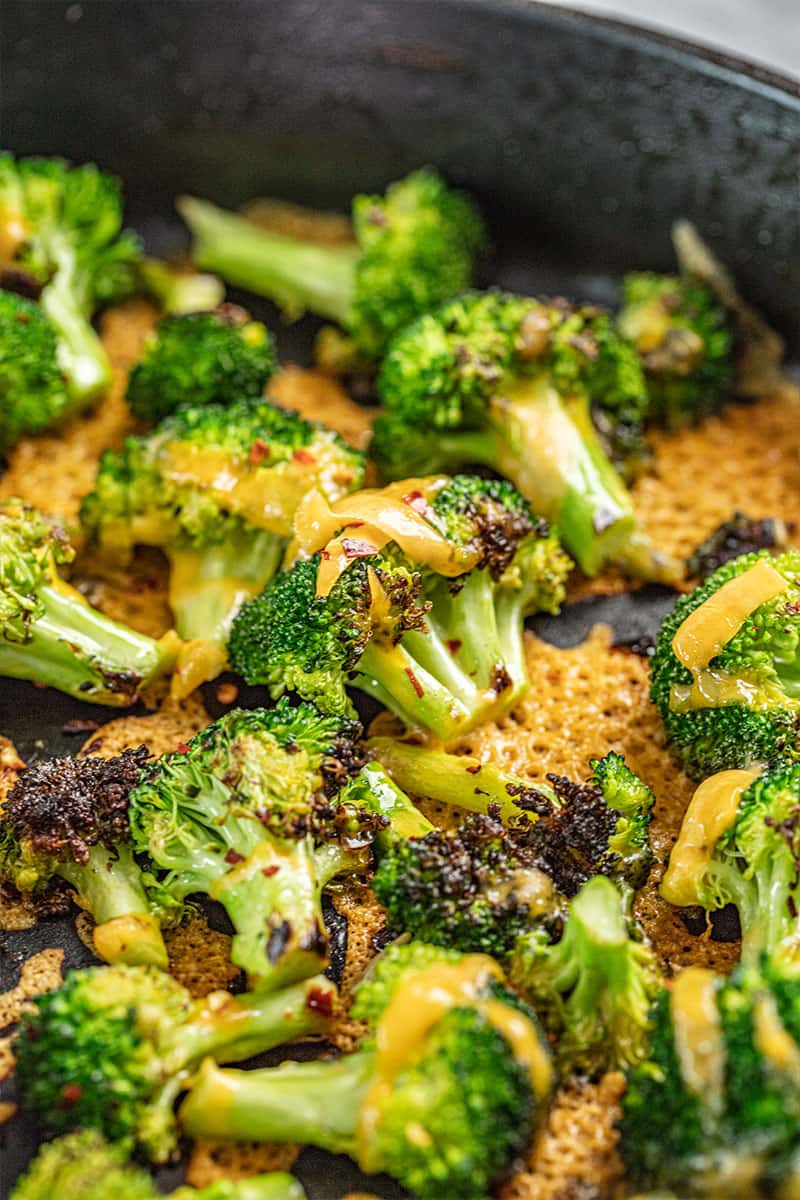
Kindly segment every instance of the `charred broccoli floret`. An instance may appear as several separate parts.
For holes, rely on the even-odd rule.
[[[173,635],[158,642],[112,620],[88,605],[80,593],[59,576],[59,567],[71,562],[75,555],[63,529],[18,499],[0,502],[0,675],[30,680],[56,688],[81,700],[117,706],[133,704],[143,689],[172,667],[175,659]]]
[[[147,1172],[129,1163],[124,1147],[106,1142],[96,1130],[85,1130],[63,1136],[43,1146],[25,1173],[17,1182],[9,1200],[147,1200],[159,1200],[163,1195]],[[305,1200],[304,1190],[297,1180],[282,1171],[235,1181],[231,1180],[218,1181],[198,1190],[182,1186],[168,1194],[168,1200]]]
[[[524,931],[514,945],[508,973],[512,981],[535,1008],[549,1034],[555,1039],[556,1056],[561,1068],[593,1074],[629,1066],[645,1057],[650,1030],[649,1015],[658,988],[658,971],[655,956],[639,925],[628,916],[626,901],[610,880],[598,875],[585,883],[571,902],[561,936],[556,942],[541,928]]]
[[[129,799],[134,845],[159,868],[161,888],[177,902],[197,892],[208,895],[222,903],[234,926],[231,960],[246,971],[254,985],[267,989],[316,973],[327,965],[329,945],[321,908],[322,891],[337,874],[368,869],[369,849],[379,822],[366,811],[339,800],[338,792],[358,762],[357,727],[338,718],[324,717],[310,704],[293,708],[283,701],[274,710],[233,710],[195,736],[185,749],[165,756],[150,766]]]
[[[307,491],[314,486],[332,502],[362,483],[365,457],[327,429],[269,403],[249,397],[229,404],[186,405],[144,437],[129,437],[120,453],[107,452],[101,461],[94,491],[84,499],[80,516],[88,534],[104,552],[126,560],[138,543],[162,548],[171,560],[170,599],[178,631],[190,643],[179,659],[176,690],[184,693],[220,672],[226,661],[225,646],[232,619],[244,599],[257,594],[279,567],[289,540],[296,508]]]
[[[502,820],[508,845],[494,856],[494,834],[492,824],[475,824],[470,837],[479,849],[482,829],[485,844],[496,859],[494,870],[501,873],[523,854],[523,865],[536,866],[550,878],[558,892],[572,897],[590,876],[602,873],[635,890],[646,881],[652,861],[648,829],[655,797],[650,789],[628,768],[622,756],[612,753],[590,763],[592,775],[582,784],[551,773],[545,783],[511,775],[477,759],[378,736],[367,743],[368,749],[398,786],[408,792],[479,813],[490,814],[495,822]],[[428,919],[433,922],[435,908],[431,901]],[[437,831],[432,842],[450,836]],[[423,936],[434,940],[431,926]],[[430,880],[432,898],[437,888]]]
[[[800,758],[800,551],[789,550],[772,557],[764,551],[727,562],[689,595],[681,596],[662,623],[651,665],[651,699],[659,708],[669,740],[691,777],[699,779],[722,770],[783,757]]]
[[[591,405],[601,406],[608,420],[644,402],[644,383],[635,355],[614,333],[610,318],[601,311],[495,292],[467,294],[422,317],[392,341],[382,366],[377,387],[385,408],[375,421],[372,451],[384,476],[391,479],[480,463],[509,478],[543,516],[556,525],[565,545],[586,574],[594,575],[610,562],[618,562],[637,576],[674,580],[679,567],[655,552],[638,527],[632,500],[604,451],[592,423]]]
[[[61,418],[85,407],[106,391],[111,381],[111,365],[90,319],[98,309],[131,293],[139,244],[131,233],[120,233],[122,210],[119,181],[90,165],[74,167],[57,158],[15,158],[7,153],[0,157],[0,228],[3,232],[3,261],[2,286],[36,298],[40,310],[34,318],[28,306],[16,306],[5,297],[0,312],[0,375],[3,381],[0,444],[8,448],[22,432],[37,432]],[[43,318],[53,332],[45,331]]]
[[[174,265],[163,260],[145,257],[140,260],[138,266],[138,281],[142,290],[155,300],[165,314],[210,313],[225,301],[225,286],[217,276],[197,272],[188,266]]]
[[[66,881],[75,892],[77,902],[95,918],[94,944],[99,956],[111,962],[150,963],[166,968],[167,958],[159,923],[170,915],[171,904],[161,907],[157,896],[148,887],[132,850],[128,820],[128,795],[136,785],[149,756],[144,746],[111,758],[57,758],[33,764],[23,771],[9,792],[0,815],[0,876],[13,884],[19,892],[37,897],[51,890],[56,881]]]
[[[58,989],[36,998],[22,1019],[15,1045],[18,1084],[23,1103],[47,1132],[57,1134],[80,1128],[96,1129],[130,1151],[137,1144],[156,1162],[169,1158],[177,1141],[172,1105],[190,1073],[207,1054],[227,1062],[242,1061],[272,1047],[325,1030],[335,1002],[335,987],[321,976],[271,994],[214,992],[196,1001],[168,974],[154,967],[117,965],[72,971]]]
[[[351,713],[346,687],[349,681],[394,711],[410,726],[425,726],[442,738],[452,738],[479,723],[509,711],[528,688],[523,634],[525,616],[536,611],[557,612],[569,563],[554,535],[510,484],[467,476],[412,480],[348,498],[331,507],[309,504],[295,522],[303,550],[314,555],[274,578],[259,598],[245,605],[233,625],[228,651],[232,666],[250,682],[267,685],[274,696],[291,689],[329,711]],[[312,537],[301,541],[307,518]]]
[[[190,196],[179,199],[178,208],[194,236],[193,259],[199,266],[218,272],[227,282],[272,299],[292,316],[308,310],[343,325],[361,354],[378,359],[392,335],[418,316],[471,285],[476,261],[486,241],[483,223],[473,202],[462,193],[448,188],[435,172],[422,169],[389,186],[384,195],[358,195],[352,205],[354,243],[342,245],[320,245],[277,234],[242,217]]]
[[[764,549],[777,550],[784,548],[787,541],[787,530],[782,520],[770,517],[761,519],[750,518],[737,511],[730,519],[722,523],[692,552],[686,562],[687,576],[704,581],[720,567],[732,560]]]
[[[631,1182],[638,1187],[676,1187],[682,1195],[697,1197],[724,1195],[732,1200],[751,1200],[755,1195],[780,1195],[775,1189],[788,1170],[787,1157],[797,1144],[800,1109],[797,1064],[800,1049],[782,1022],[770,982],[754,972],[740,970],[726,981],[701,968],[686,968],[656,1002],[650,1056],[629,1071],[621,1124],[621,1146]]]
[[[662,895],[678,905],[700,905],[711,911],[732,903],[738,911],[742,936],[742,960],[757,965],[764,953],[790,960],[800,960],[800,764],[779,764],[761,773],[738,771],[711,778],[698,788],[686,814],[662,884]],[[725,807],[714,806],[713,819],[709,820],[708,794],[713,788]]]
[[[353,1014],[369,1019],[376,1033],[363,1048],[334,1062],[286,1063],[276,1068],[252,1071],[222,1071],[210,1063],[205,1064],[179,1114],[189,1135],[223,1138],[305,1142],[352,1156],[367,1173],[386,1171],[422,1200],[484,1200],[524,1145],[550,1093],[552,1068],[534,1016],[506,986],[497,964],[482,956],[463,957],[413,943],[389,948],[359,988]]]
[[[209,404],[227,405],[248,398],[260,399],[267,381],[275,371],[277,363],[273,339],[263,324],[253,320],[241,309],[228,304],[214,312],[196,312],[163,317],[146,347],[143,359],[132,369],[125,398],[133,414],[155,425],[185,403],[197,408]]]
[[[644,369],[648,396],[648,419],[674,429],[697,422],[717,409],[731,396],[734,386],[733,334],[730,318],[709,287],[696,279],[645,272],[629,274],[624,280],[623,301],[618,320],[619,331],[636,349]]]

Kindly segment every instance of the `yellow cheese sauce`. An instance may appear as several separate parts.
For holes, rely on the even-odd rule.
[[[774,598],[788,587],[788,581],[763,558],[747,570],[724,584],[686,618],[674,636],[672,644],[673,651],[680,662],[694,673],[707,665],[739,631],[746,620],[760,605]]]
[[[761,772],[757,767],[752,769],[723,771],[710,777],[697,788],[688,806],[661,885],[661,896],[673,905],[686,906],[697,903],[696,885],[711,858],[716,841],[733,824],[742,793]]]
[[[167,957],[160,928],[156,918],[148,914],[128,914],[115,917],[94,927],[92,936],[95,949],[100,958],[109,963],[119,962],[156,965],[163,968],[167,967]],[[130,947],[133,942],[138,948],[135,956],[131,956]]]
[[[11,209],[7,209],[0,214],[0,267],[6,267],[12,265],[19,250],[24,244],[28,236],[28,229],[24,218],[21,212]]]
[[[755,1004],[755,1022],[754,1037],[756,1049],[780,1073],[791,1076],[795,1082],[800,1082],[800,1048],[782,1024],[773,995],[766,993],[758,997]]]
[[[725,1051],[719,1015],[716,1004],[717,974],[705,968],[689,967],[678,976],[673,985],[670,1000],[675,1046],[682,1077],[687,1088],[713,1108],[720,1104],[723,1092],[725,1065]]]
[[[537,1100],[548,1096],[552,1081],[552,1069],[550,1059],[530,1021],[510,1007],[497,1000],[480,996],[491,979],[502,979],[502,972],[493,960],[483,955],[470,955],[456,963],[438,963],[412,975],[400,984],[381,1019],[376,1032],[376,1063],[374,1079],[362,1104],[357,1135],[360,1164],[370,1170],[370,1150],[383,1106],[398,1075],[420,1053],[428,1035],[449,1010],[463,1006],[477,1008],[508,1042],[517,1061],[529,1070],[532,1090]],[[421,1127],[417,1132],[421,1142],[429,1136]]]
[[[340,454],[332,439],[319,438],[312,449],[298,451],[295,457],[267,468],[269,475],[266,483],[264,469],[244,458],[232,465],[230,456],[222,451],[176,443],[164,447],[162,466],[165,476],[178,484],[191,483],[204,489],[229,511],[242,517],[257,528],[282,536],[291,534],[291,517],[308,488],[311,471],[323,494],[335,500],[353,480],[352,472],[342,464]]]
[[[426,518],[426,511],[437,491],[447,483],[446,477],[436,477],[402,480],[381,489],[365,489],[330,504],[318,490],[308,493],[297,509],[294,525],[295,543],[289,555],[301,551],[309,556],[321,550],[322,558],[317,579],[317,596],[326,596],[353,558],[376,553],[393,540],[412,561],[429,566],[444,577],[455,577],[471,569],[478,562],[479,551],[471,546],[458,547],[444,537]]]

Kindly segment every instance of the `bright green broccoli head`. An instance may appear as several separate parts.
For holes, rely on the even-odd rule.
[[[337,793],[359,762],[352,723],[321,715],[309,704],[293,708],[283,701],[273,710],[232,711],[194,737],[187,748],[163,757],[148,770],[130,798],[130,818],[135,846],[156,865],[162,888],[177,901],[193,893],[207,894],[223,904],[236,930],[230,957],[265,989],[315,974],[326,965],[329,946],[321,909],[321,895],[329,880],[345,871],[363,872],[369,864],[368,849],[380,824],[379,816],[338,800]]]
[[[115,1197],[124,1197],[128,1200],[157,1200],[158,1193],[149,1174],[143,1170],[128,1164],[128,1155],[123,1145],[109,1143],[93,1128],[65,1135],[43,1146],[26,1172],[17,1182],[11,1194],[11,1200],[49,1200],[58,1196],[63,1200],[111,1200]]]
[[[617,857],[617,869],[612,872],[621,876],[627,884],[635,889],[641,887],[647,879],[653,860],[649,837],[649,827],[656,798],[652,791],[627,765],[623,757],[614,752],[610,752],[602,759],[591,760],[592,782],[600,791],[607,806],[619,815],[614,832],[609,842],[609,855]]]
[[[623,1154],[631,1181],[641,1187],[672,1186],[696,1195],[707,1195],[721,1185],[725,1195],[742,1199],[772,1193],[787,1167],[787,1153],[797,1143],[800,1102],[796,1065],[799,1049],[782,1019],[768,978],[753,970],[739,970],[726,981],[699,967],[685,969],[657,1002],[650,1057],[629,1071],[621,1126]]]
[[[384,360],[377,385],[385,410],[375,421],[372,451],[384,476],[394,478],[480,463],[509,478],[545,518],[554,523],[583,570],[594,575],[607,561],[621,559],[638,572],[657,576],[666,570],[665,562],[658,566],[636,526],[631,499],[604,452],[592,423],[593,410],[608,440],[630,448],[636,440],[645,398],[643,379],[634,353],[615,334],[607,316],[598,310],[497,292],[469,293],[424,316],[394,338]]]
[[[0,290],[0,452],[8,451],[23,435],[40,433],[56,423],[71,408],[71,401],[57,357],[57,340],[54,328],[38,304],[10,292]]]
[[[525,616],[538,610],[556,611],[562,599],[569,562],[549,529],[510,484],[460,476],[410,480],[349,497],[322,514],[311,526],[315,539],[302,547],[314,557],[298,561],[240,613],[227,646],[232,665],[250,682],[268,685],[275,696],[292,689],[330,711],[350,712],[345,685],[350,681],[396,712],[409,725],[425,725],[445,739],[509,710],[528,687],[523,637]]]
[[[113,621],[90,607],[78,592],[58,576],[58,567],[71,561],[75,554],[62,528],[19,500],[11,499],[0,503],[0,674],[55,687],[79,699],[114,705],[133,704],[143,689],[172,666],[175,658],[168,640],[157,642]]]
[[[734,385],[733,334],[728,315],[708,286],[696,280],[652,273],[634,273],[625,277],[622,308],[618,320],[619,331],[636,349],[644,369],[648,396],[647,419],[674,428],[695,423],[716,410],[732,393]]]
[[[196,408],[209,404],[227,405],[251,397],[260,400],[266,383],[276,369],[277,362],[273,339],[263,324],[249,319],[245,312],[232,306],[224,306],[216,312],[200,312],[165,317],[160,322],[140,361],[130,373],[126,397],[133,414],[154,425],[186,403]]]
[[[610,880],[598,875],[584,884],[571,903],[560,938],[554,942],[543,929],[530,929],[517,940],[509,968],[510,977],[536,1010],[556,1044],[556,1056],[563,1070],[594,1074],[626,1067],[644,1059],[648,1048],[650,1010],[658,990],[657,960],[640,927],[627,914],[628,903]]]
[[[122,216],[121,192],[118,181],[92,165],[74,167],[58,158],[15,159],[9,154],[0,155],[0,225],[8,235],[8,266],[21,274],[29,288],[40,288],[40,306],[56,332],[58,365],[65,377],[72,412],[86,405],[107,389],[111,379],[110,363],[90,323],[96,309],[122,299],[134,289],[138,242],[131,234],[120,232]]]
[[[391,185],[383,196],[359,195],[353,202],[354,243],[331,245],[307,242],[273,232],[196,198],[182,197],[177,206],[194,235],[193,257],[199,265],[218,272],[231,283],[272,299],[293,316],[306,309],[340,323],[348,332],[361,359],[375,359],[381,355],[389,338],[413,319],[469,286],[486,240],[484,226],[473,202],[466,195],[448,188],[435,172],[422,169]]]
[[[533,1013],[506,986],[498,966],[484,956],[461,956],[413,943],[389,948],[360,987],[355,1011],[374,1023],[374,1034],[360,1051],[331,1062],[290,1064],[253,1072],[220,1072],[208,1064],[200,1075],[180,1113],[185,1129],[195,1137],[213,1129],[223,1138],[303,1141],[350,1154],[366,1172],[387,1172],[421,1200],[484,1200],[524,1145],[549,1096],[552,1080],[550,1060]]]
[[[727,562],[690,594],[680,597],[662,624],[651,665],[651,699],[659,707],[670,742],[689,773],[698,779],[722,770],[783,757],[800,757],[800,552],[791,550],[772,557],[763,551]],[[717,640],[706,648],[717,651],[691,669],[678,658],[673,643],[685,621],[728,584],[726,605],[719,598],[712,603],[730,613],[725,630],[728,640]],[[773,596],[745,611],[752,575],[734,592],[730,584],[757,566],[763,583],[762,560],[776,575],[767,575],[767,589]]]
[[[164,1080],[164,1051],[174,1028],[182,1022],[190,999],[184,988],[158,968],[119,966],[71,972],[61,987],[38,998],[22,1020],[20,1034],[15,1043],[17,1080],[25,1107],[34,1114],[48,1132],[59,1133],[82,1127],[100,1130],[112,1140],[129,1148],[142,1141],[157,1158],[171,1151],[174,1137],[171,1109],[158,1104],[157,1093]]]

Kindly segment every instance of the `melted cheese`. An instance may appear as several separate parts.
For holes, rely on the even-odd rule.
[[[697,903],[697,883],[711,858],[716,842],[734,822],[742,793],[759,774],[759,769],[731,770],[712,775],[697,788],[687,809],[660,888],[661,896],[673,905],[686,906]]]
[[[109,963],[152,964],[163,968],[167,967],[167,956],[159,924],[155,917],[149,914],[129,914],[115,917],[94,927],[93,940],[95,949],[100,958]],[[133,943],[137,950],[132,954],[130,948]]]
[[[227,655],[225,647],[215,642],[201,639],[193,639],[182,643],[170,682],[170,693],[173,698],[179,700],[185,699],[202,684],[217,677],[227,666]]]
[[[532,1090],[537,1099],[543,1099],[549,1092],[553,1079],[550,1059],[530,1021],[510,1007],[497,1000],[479,996],[490,980],[502,978],[501,970],[492,959],[482,955],[470,955],[455,963],[438,963],[413,974],[400,984],[379,1023],[376,1033],[376,1063],[374,1079],[362,1103],[357,1134],[360,1165],[371,1170],[370,1151],[383,1106],[398,1075],[420,1052],[430,1031],[453,1008],[468,1006],[478,1009],[507,1040],[517,1061],[529,1070]],[[421,1127],[416,1136],[421,1145],[429,1135]]]
[[[765,560],[761,559],[746,571],[725,583],[685,619],[673,638],[672,649],[681,663],[694,673],[705,667],[736,634],[753,611],[788,588],[788,581]]]
[[[684,1085],[713,1109],[719,1106],[723,1092],[725,1065],[725,1050],[716,998],[717,976],[713,971],[698,967],[689,967],[678,976],[673,985],[670,1002],[676,1052]]]
[[[313,478],[326,495],[339,496],[352,480],[352,472],[342,465],[336,445],[323,443],[314,446],[313,461],[307,456],[300,456],[264,469],[243,459],[237,461],[224,451],[182,444],[170,444],[164,448],[162,466],[165,477],[179,484],[190,483],[210,493],[227,511],[240,515],[255,527],[282,536],[290,535],[292,518]]]
[[[14,262],[19,250],[27,240],[28,230],[24,217],[21,213],[13,210],[5,210],[0,215],[0,267],[11,266]]]
[[[690,685],[674,684],[670,691],[670,710],[677,713],[697,710],[701,708],[718,707],[735,704],[758,707],[771,702],[785,705],[786,697],[777,686],[771,683],[757,684],[719,669],[706,668],[695,670]]]
[[[769,994],[763,994],[757,998],[755,1006],[755,1020],[754,1039],[757,1051],[778,1071],[790,1076],[796,1081],[800,1081],[800,1048],[781,1022],[773,996]]]
[[[321,550],[322,559],[317,578],[317,596],[326,596],[354,557],[377,553],[392,540],[412,561],[428,566],[442,576],[455,577],[471,569],[478,562],[479,552],[475,547],[455,545],[447,539],[425,518],[424,512],[436,492],[447,483],[446,477],[402,480],[381,489],[366,489],[329,504],[317,489],[308,492],[298,507],[294,523],[295,541],[291,553],[302,552],[309,555]]]

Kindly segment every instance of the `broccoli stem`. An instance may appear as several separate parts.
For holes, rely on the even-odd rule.
[[[112,852],[101,844],[90,847],[87,863],[58,862],[56,872],[75,888],[79,903],[91,913],[96,923],[94,934],[95,949],[106,961],[133,964],[153,964],[165,969],[169,963],[158,922],[151,912],[139,869],[129,845],[121,844]]]
[[[217,272],[229,283],[273,300],[290,314],[298,315],[306,309],[339,323],[346,323],[355,295],[355,272],[359,251],[355,245],[318,245],[273,233],[234,213],[225,211],[210,203],[193,197],[181,197],[176,204],[194,237],[193,260],[201,267]]]
[[[54,687],[79,699],[115,706],[134,704],[140,690],[171,667],[176,655],[170,638],[158,642],[112,620],[91,607],[75,589],[60,580],[39,588],[36,595],[45,610],[33,619],[28,628],[29,638],[24,642],[0,641],[0,675],[31,680]]]
[[[468,756],[453,754],[387,738],[375,737],[368,741],[369,750],[397,784],[405,791],[476,812],[485,813],[490,803],[499,805],[502,818],[506,820],[521,813],[514,799],[524,791],[533,789],[550,799],[555,799],[552,789],[546,784],[517,778],[507,774],[490,764]]]
[[[773,855],[769,863],[760,864],[753,876],[756,892],[754,901],[747,907],[743,906],[739,911],[742,936],[742,961],[757,967],[765,956],[777,955],[787,961],[800,961],[800,939],[798,935],[798,916],[792,898],[797,886],[797,864],[789,850]]]
[[[218,992],[195,1002],[186,1023],[179,1026],[165,1049],[166,1060],[170,1065],[170,1072],[201,1061],[208,1056],[227,1062],[243,1061],[276,1046],[324,1032],[332,1014],[336,989],[324,976],[317,975],[278,992],[253,991],[235,995]]]
[[[182,638],[206,640],[225,645],[233,621],[243,602],[258,594],[279,569],[287,540],[267,531],[233,533],[225,542],[206,546],[198,550],[183,548],[168,551],[171,567],[169,596],[177,630]]]
[[[237,1180],[228,1184],[212,1184],[197,1193],[187,1189],[186,1195],[180,1194],[180,1200],[210,1200],[306,1200],[306,1194],[300,1182],[290,1174],[283,1172],[271,1172],[270,1174]]]
[[[55,274],[42,292],[40,304],[59,335],[58,354],[59,365],[66,376],[68,389],[76,411],[88,405],[107,391],[113,378],[111,365],[103,345],[80,303],[83,289],[78,278],[78,270],[72,249],[65,246],[54,248]]]
[[[405,841],[411,838],[423,837],[432,831],[434,827],[390,778],[386,772],[374,763],[367,763],[359,773],[356,783],[365,782],[367,787],[366,803],[372,811],[380,814],[389,820],[387,829],[377,831],[376,840],[379,847],[385,850],[396,841]],[[345,801],[350,798],[346,789],[342,797]]]
[[[359,1112],[373,1075],[374,1052],[361,1050],[335,1061],[287,1062],[278,1067],[252,1071],[222,1070],[209,1060],[205,1062],[180,1110],[179,1117],[185,1131],[192,1137],[212,1137],[224,1140],[249,1140],[309,1143],[336,1153],[355,1155]]]
[[[478,694],[474,685],[457,667],[451,655],[434,635],[411,632],[406,634],[400,644],[389,646],[371,640],[358,663],[354,684],[393,711],[410,727],[425,726],[439,737],[447,740],[452,739],[471,726],[481,715],[477,712]],[[420,653],[424,661],[419,661],[414,652]]]
[[[223,904],[236,930],[231,945],[231,960],[246,971],[251,985],[263,991],[272,990],[316,973],[327,965],[329,946],[321,906],[322,892],[329,882],[342,871],[357,865],[353,855],[333,844],[314,850],[311,838],[295,842],[263,841],[244,862],[221,878],[210,890],[211,895]]]
[[[144,258],[138,265],[139,276],[144,287],[166,313],[173,314],[208,312],[213,310],[223,303],[225,295],[224,285],[216,276],[178,269],[158,259]]]

